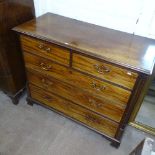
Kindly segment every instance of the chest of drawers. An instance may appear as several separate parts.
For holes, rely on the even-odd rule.
[[[103,135],[110,140],[114,146],[119,146],[125,126],[128,122],[132,111],[145,85],[151,76],[154,65],[154,57],[148,57],[150,50],[155,50],[155,42],[152,40],[112,30],[71,19],[50,13],[48,13],[36,19],[16,27],[14,30],[20,34],[21,47],[23,51],[28,82],[27,84],[29,92],[27,100],[30,105],[34,103],[42,105],[55,111],[74,120]]]

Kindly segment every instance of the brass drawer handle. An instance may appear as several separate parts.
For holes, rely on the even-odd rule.
[[[49,52],[51,51],[51,48],[44,45],[45,44],[41,44],[37,47],[40,49],[44,51]]]
[[[93,82],[90,84],[92,88],[96,89],[98,91],[102,91],[106,89],[106,86],[102,86],[98,85],[94,82]]]
[[[42,80],[41,78],[41,81],[45,87],[48,87],[53,85],[53,82],[48,81],[43,78]]]
[[[50,102],[54,101],[53,100],[53,98],[49,96],[44,95],[46,96],[42,97],[44,98]]]
[[[97,108],[102,108],[102,104],[100,103],[96,103],[96,101],[92,99],[90,99],[88,100],[91,105]]]
[[[94,67],[95,71],[96,69],[98,73],[106,73],[110,72],[110,68],[106,67],[107,66],[95,64]]]
[[[40,63],[41,70],[42,69],[46,71],[48,71],[53,67],[50,65],[46,64],[42,62],[43,63]]]
[[[43,43],[42,45],[41,43],[38,47],[39,49],[43,49],[44,47]]]
[[[45,50],[48,52],[52,51],[51,50],[51,48],[47,47]]]
[[[101,124],[99,120],[98,119],[94,117],[89,115],[90,114],[86,114],[85,118],[87,118],[85,119],[94,123]]]

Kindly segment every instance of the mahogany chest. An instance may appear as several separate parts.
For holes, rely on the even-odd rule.
[[[14,30],[20,34],[20,38],[28,81],[28,88],[29,92],[27,100],[29,104],[40,104],[74,120],[103,135],[110,140],[114,146],[119,146],[120,142],[125,126],[128,122],[132,111],[146,83],[149,79],[152,73],[154,65],[154,56],[150,54],[155,50],[155,41],[137,36],[109,29],[68,18],[50,13],[45,14],[45,15],[16,27]]]

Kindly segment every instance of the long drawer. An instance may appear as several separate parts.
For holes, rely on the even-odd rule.
[[[95,129],[98,131],[108,135],[109,136],[114,137],[116,133],[118,126],[118,124],[100,116],[86,109],[72,103],[59,97],[41,89],[33,85],[29,85],[30,90],[32,98],[42,103],[59,111],[83,123],[84,123],[90,127]]]
[[[125,87],[131,89],[133,89],[133,87],[135,83],[138,76],[138,74],[129,70],[121,68],[118,67],[107,63],[103,62],[84,56],[74,53],[73,56],[73,68],[74,68],[81,71],[88,73],[97,77],[110,81]]]
[[[93,111],[109,118],[117,122],[120,122],[121,119],[125,109],[125,106],[121,104],[119,104],[113,101],[102,98],[99,98],[87,92],[83,91],[80,89],[63,82],[58,80],[36,72],[37,71],[33,71],[29,70],[27,73],[29,82],[44,89],[62,96],[70,100],[75,103],[85,107]]]
[[[51,76],[73,85],[79,88],[81,88],[89,92],[105,98],[109,100],[113,100],[117,102],[117,103],[124,104],[126,105],[128,101],[131,94],[131,92],[122,88],[115,86],[110,84],[85,75],[75,71],[63,66],[56,64],[41,57],[36,56],[28,53],[24,53],[24,57],[26,65],[27,68],[31,68],[36,70],[45,74],[51,75]]]
[[[33,37],[29,37],[27,36],[22,35],[20,36],[21,44],[23,51],[31,52],[31,53],[39,55],[52,60],[53,61],[60,63],[64,65],[69,65],[70,53],[68,49],[51,43],[47,43],[47,42],[32,38]]]

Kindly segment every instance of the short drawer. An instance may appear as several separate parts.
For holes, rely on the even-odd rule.
[[[97,97],[94,95],[80,89],[68,84],[58,80],[36,72],[37,71],[28,71],[27,73],[29,82],[44,89],[44,90],[48,90],[50,92],[55,93],[62,96],[67,99],[71,100],[73,102],[91,110],[97,113],[105,116],[117,122],[120,122],[126,106],[121,104],[119,104],[114,101],[109,100],[102,98]]]
[[[74,53],[73,56],[73,68],[74,68],[83,72],[85,72],[97,77],[110,81],[127,88],[132,89],[133,89],[135,83],[138,76],[138,74],[133,72],[126,69],[120,68],[116,66],[103,62],[84,56]]]
[[[109,136],[114,137],[116,133],[118,126],[118,124],[105,118],[98,115],[80,106],[76,105],[69,101],[61,98],[48,92],[38,88],[38,87],[31,85],[29,85],[29,86],[31,93],[31,97],[36,100],[48,106],[53,108],[66,115],[77,120],[94,129]]]
[[[47,74],[55,78],[68,83],[78,88],[83,89],[89,92],[105,98],[109,100],[111,100],[121,104],[125,104],[126,105],[128,101],[131,94],[131,92],[122,88],[118,87],[108,83],[96,79],[85,75],[76,71],[74,71],[66,67],[59,65],[41,57],[36,56],[28,53],[24,53],[24,56],[26,67],[32,69],[36,70],[45,74]]]
[[[31,52],[31,53],[42,56],[46,58],[51,59],[51,60],[65,65],[69,65],[70,54],[69,50],[63,47],[55,45],[55,44],[50,43],[46,42],[36,39],[22,35],[20,36],[21,44],[23,51]]]

